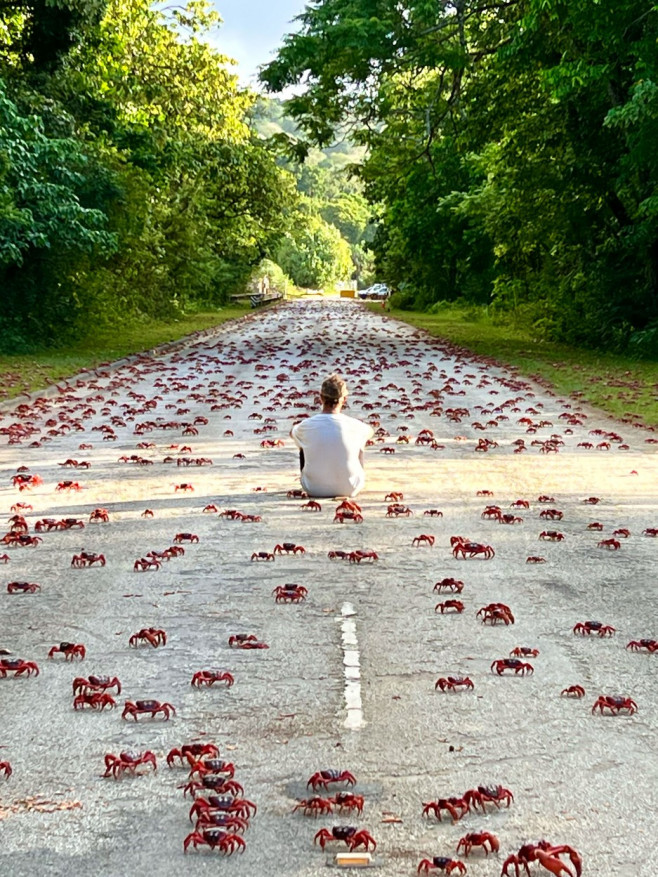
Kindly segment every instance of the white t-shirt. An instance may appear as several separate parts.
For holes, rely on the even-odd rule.
[[[358,457],[374,430],[367,424],[343,414],[320,413],[301,422],[292,428],[292,438],[304,454],[304,465],[301,477],[302,486],[309,495],[317,497],[355,496],[365,485],[365,473]]]

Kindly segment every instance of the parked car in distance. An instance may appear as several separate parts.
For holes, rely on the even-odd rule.
[[[358,291],[357,295],[362,299],[379,299],[388,297],[390,294],[390,289],[385,283],[376,283],[366,289]]]

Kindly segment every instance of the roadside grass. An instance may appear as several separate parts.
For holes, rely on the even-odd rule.
[[[617,418],[629,418],[653,426],[658,426],[658,362],[576,348],[535,338],[529,329],[495,323],[490,317],[473,311],[452,307],[435,314],[394,309],[388,311],[387,316],[426,330],[432,335],[446,339],[475,353],[518,368],[520,374],[546,384],[559,395],[575,397]],[[371,304],[368,309],[381,314],[381,305]]]
[[[76,345],[60,350],[50,350],[31,355],[0,356],[0,400],[14,397],[22,393],[41,389],[50,384],[79,373],[82,369],[95,367],[100,363],[119,359],[128,355],[141,352],[242,316],[250,312],[248,308],[232,306],[215,311],[190,314],[170,322],[137,322],[102,331]]]

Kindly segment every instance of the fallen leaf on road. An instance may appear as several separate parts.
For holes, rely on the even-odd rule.
[[[29,812],[52,813],[67,810],[82,809],[82,802],[75,800],[67,800],[59,802],[48,800],[40,800],[35,797],[29,797],[16,801],[12,804],[7,806],[0,806],[0,822],[11,814],[23,811]]]

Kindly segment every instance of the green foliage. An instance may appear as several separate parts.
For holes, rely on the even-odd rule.
[[[299,212],[293,225],[293,230],[287,234],[278,252],[277,260],[282,268],[292,279],[297,286],[311,288],[322,288],[333,285],[336,281],[348,279],[352,271],[352,262],[349,246],[336,228],[315,215],[309,215]]]
[[[9,349],[58,343],[129,320],[175,318],[202,305],[215,306],[246,285],[255,265],[275,252],[287,227],[296,196],[293,176],[278,165],[276,154],[250,130],[248,117],[256,96],[240,88],[227,60],[208,41],[219,17],[205,0],[190,0],[186,6],[155,8],[146,0],[19,0],[0,27],[0,73],[7,85],[0,93],[0,283],[5,293],[0,344]],[[49,27],[53,35],[50,58],[29,48]]]
[[[287,37],[276,59],[263,70],[262,79],[271,90],[294,89],[286,107],[312,141],[323,146],[349,121],[352,139],[369,150],[359,174],[379,225],[373,244],[378,273],[418,307],[459,299],[492,304],[498,312],[522,311],[544,336],[620,350],[650,335],[658,320],[658,133],[658,13],[646,0],[620,0],[614,3],[554,0],[446,0],[320,0],[305,7],[299,31]]]
[[[349,274],[362,286],[369,285],[374,278],[374,257],[368,248],[374,232],[371,220],[372,209],[363,193],[363,184],[356,178],[354,169],[363,158],[364,150],[354,145],[347,137],[322,150],[310,148],[301,138],[300,128],[286,115],[282,102],[260,97],[251,113],[252,125],[260,137],[266,138],[280,150],[282,164],[294,175],[298,192],[303,196],[301,200],[307,213],[314,213],[336,228],[350,247],[352,264]],[[289,229],[288,238],[295,239],[295,223]],[[308,241],[300,241],[299,247],[302,251],[307,247]]]

